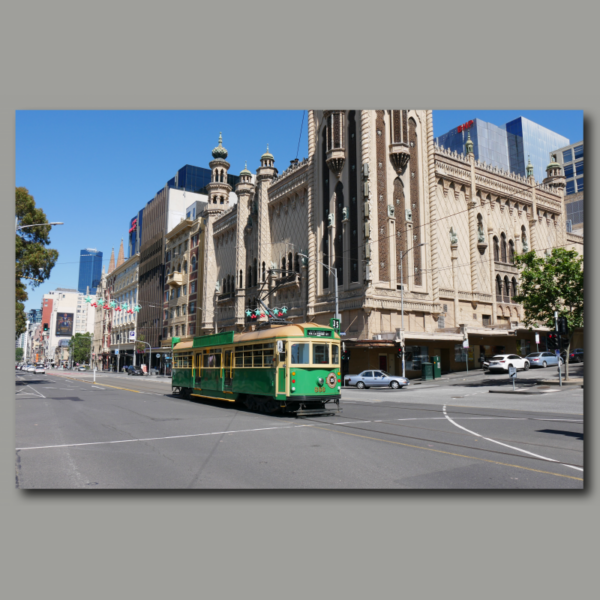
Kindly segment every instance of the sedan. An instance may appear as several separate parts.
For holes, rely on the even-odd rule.
[[[526,358],[530,363],[531,367],[541,367],[545,368],[548,366],[557,366],[559,363],[559,359],[557,355],[550,352],[538,352],[529,354]],[[563,364],[563,360],[560,358],[560,364]]]
[[[584,350],[580,348],[573,349],[569,353],[569,362],[581,363],[584,359]],[[562,354],[563,361],[565,358],[566,352],[564,350]]]
[[[31,372],[31,373],[35,372],[35,368],[37,368],[33,365],[30,365],[26,370],[27,372]]]
[[[45,369],[44,365],[36,365],[38,366],[34,367],[34,374],[45,374]]]
[[[345,385],[351,386],[355,386],[359,389],[374,387],[389,387],[393,389],[397,389],[405,387],[409,385],[409,381],[406,377],[389,375],[383,371],[364,371],[358,375],[345,376]]]
[[[493,371],[500,370],[508,372],[509,367],[514,367],[518,370],[529,370],[530,364],[527,359],[514,354],[503,354],[499,355],[496,355],[490,359],[488,370]]]
[[[138,366],[134,366],[136,367],[130,367],[127,373],[129,375],[139,375],[143,376],[144,375],[144,371]]]

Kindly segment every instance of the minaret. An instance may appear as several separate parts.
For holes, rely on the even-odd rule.
[[[475,164],[474,145],[470,137],[470,132],[468,132],[468,138],[465,144],[467,155],[467,159],[470,163],[471,179],[471,183],[467,198],[469,229],[470,257],[471,285],[471,293],[479,292],[478,285],[478,250],[477,246],[478,242],[477,221],[476,213],[477,207],[475,170]],[[456,322],[454,326],[459,326]],[[456,319],[459,316],[455,315]]]
[[[222,144],[222,137],[220,133],[218,146],[213,149],[212,153],[213,159],[209,164],[212,171],[211,183],[207,184],[208,198],[208,204],[204,212],[205,217],[204,258],[204,275],[202,305],[202,331],[214,330],[215,297],[217,278],[217,270],[213,234],[214,222],[224,210],[229,209],[229,197],[232,187],[227,182],[227,175],[230,164],[225,160],[229,154]]]
[[[536,182],[534,176],[534,168],[530,161],[530,157],[528,157],[528,163],[526,168],[527,180],[531,188],[532,196],[532,213],[529,219],[529,224],[531,247],[532,250],[537,250],[538,245],[537,240],[536,224],[538,220],[538,216],[536,194]]]
[[[124,254],[123,239],[122,237],[119,250],[116,267],[118,268],[120,266],[124,263]]]
[[[112,250],[108,268],[108,273],[110,273],[114,270],[115,266],[114,249],[113,247]]]
[[[262,264],[265,263],[265,271],[268,271],[272,259],[271,248],[271,244],[270,223],[268,211],[268,190],[274,177],[277,175],[277,170],[274,166],[275,159],[269,151],[269,147],[267,143],[267,150],[261,157],[261,165],[257,172],[257,179],[255,199],[257,214],[258,236],[258,248],[257,267],[260,275],[257,279],[262,281]]]
[[[252,212],[252,205],[254,201],[255,190],[255,186],[252,182],[252,175],[246,166],[240,173],[240,181],[236,187],[236,193],[238,197],[237,213],[236,247],[235,295],[235,317],[236,326],[243,328],[245,323],[246,293],[246,288],[249,287],[249,282],[245,281],[247,274],[247,262],[245,238],[245,233],[248,222],[248,219]]]
[[[561,203],[561,214],[556,225],[560,228],[558,240],[560,244],[564,246],[566,243],[566,208],[564,204],[564,200],[566,184],[566,180],[561,166],[556,159],[556,155],[552,155],[552,162],[546,167],[547,177],[542,181],[560,195]]]

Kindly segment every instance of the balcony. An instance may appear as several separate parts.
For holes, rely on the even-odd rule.
[[[171,287],[180,287],[183,283],[183,274],[179,272],[171,272],[167,277],[167,284]]]

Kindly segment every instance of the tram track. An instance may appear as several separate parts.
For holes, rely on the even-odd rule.
[[[324,426],[333,426],[346,429],[361,431],[366,433],[375,434],[425,443],[436,444],[457,449],[474,450],[492,455],[506,456],[513,458],[526,459],[546,464],[554,464],[583,469],[583,465],[568,462],[560,461],[554,459],[550,460],[528,455],[461,444],[457,444],[423,437],[412,436],[399,433],[387,432],[365,427],[359,427],[358,424],[352,425],[346,423],[342,424],[338,424],[329,422],[317,421],[316,419],[304,418],[303,421],[308,421],[320,425],[322,430],[327,428]],[[564,448],[556,447],[555,450],[565,450]],[[388,440],[379,439],[383,444]],[[364,418],[355,420],[364,422]],[[442,433],[458,433],[448,431]],[[478,459],[474,456],[469,458]],[[328,430],[335,431],[333,428]]]

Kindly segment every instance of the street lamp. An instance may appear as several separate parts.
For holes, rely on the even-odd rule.
[[[335,318],[340,319],[338,308],[338,287],[337,268],[329,266],[313,258],[313,260],[327,269],[331,274],[332,270],[335,280],[334,286],[335,288]],[[308,256],[304,254],[298,253],[298,256],[305,258],[309,260]]]
[[[425,242],[417,245],[410,248],[406,251],[400,251],[400,265],[401,287],[401,328],[404,333],[404,295],[403,272],[403,261],[404,257],[412,250],[419,247],[423,246],[427,243]],[[402,376],[405,377],[405,353],[403,347],[402,358]]]
[[[22,229],[26,228],[50,225],[48,226],[61,225],[65,224],[62,222],[53,222],[49,223],[37,224],[18,226],[18,217],[16,217],[15,227],[17,228],[15,230],[16,232]]]

